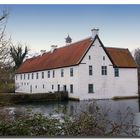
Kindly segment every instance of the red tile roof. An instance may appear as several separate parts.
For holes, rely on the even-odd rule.
[[[64,47],[59,48],[55,50],[54,51],[53,53],[49,52],[42,55],[43,56],[39,56],[29,59],[28,59],[20,66],[16,72],[17,73],[24,73],[28,72],[39,71],[44,70],[57,68],[61,67],[72,66],[78,64],[78,63],[83,55],[86,51],[89,46],[90,46],[93,41],[92,42],[91,38],[89,38],[75,43],[73,43]]]
[[[90,38],[74,43],[73,43],[64,47],[58,48],[56,50],[55,49],[53,53],[49,52],[46,53],[41,56],[34,57],[26,60],[18,69],[16,72],[17,73],[22,73],[33,72],[37,71],[46,70],[64,67],[78,65],[90,47],[93,42],[94,41],[90,39],[92,38]],[[131,55],[128,50],[128,49],[107,48],[103,47],[110,58],[115,65],[115,66],[122,67],[136,67],[136,65]],[[98,36],[97,37],[98,39]]]
[[[136,68],[137,66],[131,54],[128,49],[116,48],[106,48],[107,51],[113,62],[117,67],[130,68]]]

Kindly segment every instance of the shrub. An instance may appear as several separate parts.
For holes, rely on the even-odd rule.
[[[107,137],[114,136],[138,136],[138,127],[133,124],[133,115],[130,110],[130,108],[128,108],[126,112],[123,112],[123,118],[121,112],[118,112],[118,121],[114,121],[109,119],[108,117],[108,113],[109,109],[107,111],[103,111],[102,108],[97,107],[95,103],[94,110],[95,111],[91,114],[88,112],[83,112],[79,114],[71,116],[66,114],[61,116],[61,118],[54,117],[53,114],[48,115],[50,116],[45,116],[39,113],[28,112],[28,111],[24,114],[19,115],[17,118],[10,118],[12,117],[7,118],[8,116],[6,112],[4,113],[0,112],[0,136],[45,136],[49,137],[58,136],[67,136],[76,137],[87,136],[85,137],[92,136],[109,136]]]

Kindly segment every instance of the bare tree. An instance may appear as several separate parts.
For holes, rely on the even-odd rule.
[[[10,54],[14,63],[14,69],[20,68],[19,67],[23,62],[28,52],[29,51],[27,46],[25,46],[24,52],[23,49],[23,45],[20,43],[16,44],[18,45],[12,45],[10,48]]]
[[[13,78],[12,67],[11,67],[9,62],[12,60],[9,60],[9,58],[10,44],[11,40],[9,36],[8,38],[6,35],[6,27],[8,19],[9,14],[8,10],[5,9],[1,11],[0,18],[0,92],[4,91],[4,89],[8,90],[8,85],[12,83],[13,83]]]
[[[9,50],[10,38],[7,39],[5,31],[6,30],[6,26],[9,13],[7,10],[3,10],[2,13],[2,15],[0,17],[0,63],[1,65],[5,62],[7,61],[8,63],[7,59],[9,52]]]

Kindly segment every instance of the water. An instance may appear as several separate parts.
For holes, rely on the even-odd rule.
[[[2,114],[6,115],[7,120],[12,119],[18,118],[18,117],[22,116],[27,113],[27,110],[32,110],[33,113],[40,113],[46,116],[50,116],[50,114],[54,114],[50,117],[54,117],[63,121],[63,116],[66,115],[71,116],[78,115],[84,112],[91,114],[95,114],[95,111],[99,110],[105,114],[107,111],[107,119],[114,122],[114,121],[118,123],[121,122],[122,122],[125,124],[133,124],[138,126],[137,136],[140,136],[140,112],[139,114],[140,108],[140,104],[139,106],[140,101],[137,99],[131,99],[127,100],[101,100],[81,101],[75,101],[55,102],[46,102],[31,103],[21,104],[10,106],[0,107],[0,117],[5,118],[1,116]],[[110,126],[107,126],[106,130],[110,130]],[[96,115],[97,119],[99,116],[100,119],[100,115],[98,115],[98,117]],[[132,120],[134,117],[134,122],[132,122]],[[130,133],[131,135],[131,131],[130,129]]]
[[[31,110],[36,113],[37,112],[41,113],[46,116],[50,114],[53,114],[57,116],[64,114],[73,115],[79,114],[82,112],[87,112],[87,111],[92,114],[95,110],[95,106],[102,109],[102,111],[107,112],[109,112],[109,119],[118,120],[119,120],[119,114],[125,115],[125,112],[129,111],[134,114],[140,113],[139,112],[139,103],[138,99],[132,99],[128,100],[106,100],[86,101],[72,101],[60,102],[56,102],[40,103],[42,102],[36,103],[21,104],[10,106],[4,107],[0,107],[0,111],[4,111],[8,114],[14,117],[26,113],[26,110],[32,109]]]

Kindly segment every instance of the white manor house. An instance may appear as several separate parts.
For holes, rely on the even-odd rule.
[[[138,96],[138,85],[137,66],[131,54],[127,48],[117,48],[105,47],[101,41],[98,35],[98,29],[92,29],[92,36],[74,43],[71,43],[72,39],[68,36],[66,39],[66,46],[58,48],[56,45],[52,45],[51,51],[45,52],[41,55],[28,59],[26,59],[16,72],[15,78],[16,90],[15,92],[20,93],[30,93],[28,94],[37,93],[45,93],[59,91],[68,91],[69,98],[73,98],[81,100],[88,99],[109,99],[115,97],[119,97]]]

